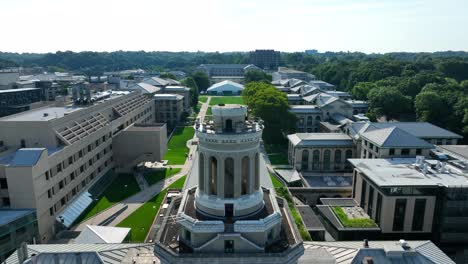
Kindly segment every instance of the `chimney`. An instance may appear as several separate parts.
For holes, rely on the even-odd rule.
[[[368,239],[364,239],[363,247],[365,248],[369,248],[369,246]]]

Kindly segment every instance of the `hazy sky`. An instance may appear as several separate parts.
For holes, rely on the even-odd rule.
[[[321,51],[360,51],[368,53],[376,52],[411,51],[468,50],[468,0],[364,0],[360,1],[344,0],[131,0],[0,0],[0,51],[29,52],[54,52],[60,50],[81,51],[85,50],[100,51],[130,50],[163,51],[244,51],[269,48],[282,51],[302,51],[306,49],[317,49]]]

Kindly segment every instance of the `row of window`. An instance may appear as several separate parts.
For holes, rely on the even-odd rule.
[[[305,171],[310,169],[314,170],[318,170],[322,167],[323,170],[331,170],[331,150],[327,149],[323,151],[323,160],[321,163],[320,160],[321,152],[318,150],[314,150],[312,153],[312,168],[309,167],[309,150],[303,150],[301,160],[301,169]],[[335,169],[339,168],[344,161],[342,159],[342,150],[338,149],[334,151],[334,157]],[[352,150],[346,150],[344,155],[345,161],[353,157]],[[346,168],[350,168],[350,164],[346,162]]]

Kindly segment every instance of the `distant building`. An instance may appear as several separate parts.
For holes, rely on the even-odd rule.
[[[311,55],[318,54],[318,50],[314,49],[309,49],[311,50],[305,50],[305,52],[307,55]]]
[[[37,219],[35,210],[29,209],[0,209],[0,262],[3,263],[10,254],[20,247],[21,243],[25,243],[32,244],[39,240],[39,235],[37,225]],[[0,178],[0,183],[2,190],[7,183],[4,180]]]
[[[160,92],[161,88],[155,86],[142,82],[131,85],[125,90],[135,91],[139,91],[143,94],[154,94]]]
[[[213,84],[212,86],[207,89],[207,93],[211,95],[240,95],[243,90],[244,90],[244,86],[241,84],[226,80],[218,83]]]
[[[261,71],[262,69],[252,64],[202,64],[196,68],[200,71],[204,72],[210,77],[211,81],[215,83],[227,80],[235,82],[242,83],[243,82],[245,73],[251,70],[256,71]]]
[[[266,69],[270,70],[277,69],[280,63],[280,53],[279,51],[269,50],[254,50],[256,51],[251,51],[249,54],[249,63],[258,66],[259,68]]]
[[[19,75],[19,70],[15,68],[13,69],[4,69],[0,70],[0,90],[5,89],[10,89],[14,88],[15,81],[16,82],[20,80]]]
[[[0,90],[0,117],[9,115],[29,110],[32,104],[40,102],[42,96],[41,89],[35,88],[17,88],[19,89],[14,89]]]
[[[156,122],[162,122],[167,124],[169,130],[175,127],[181,120],[182,114],[184,111],[184,103],[183,101],[184,97],[180,95],[176,94],[154,94],[155,106],[155,116]]]
[[[315,80],[315,76],[309,73],[292,69],[285,67],[279,67],[277,72],[272,73],[272,77],[273,81],[279,80],[290,79],[294,78],[308,82],[312,80]]]

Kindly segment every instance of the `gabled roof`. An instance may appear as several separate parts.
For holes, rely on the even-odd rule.
[[[226,90],[243,90],[244,88],[244,86],[243,85],[232,81],[226,80],[225,81],[219,82],[214,84],[207,89],[207,91]]]
[[[305,147],[314,146],[320,147],[321,146],[334,146],[353,147],[354,145],[352,139],[348,135],[341,133],[298,133],[292,134],[287,136],[289,141],[295,146],[301,146]]]
[[[291,105],[289,111],[296,114],[300,114],[305,113],[303,114],[314,113],[320,113],[322,112],[320,108],[315,105]]]
[[[141,93],[149,93],[151,94],[159,92],[161,89],[157,87],[147,83],[141,82],[136,84],[129,86],[128,89],[133,90],[139,90],[143,92]]]
[[[32,166],[36,165],[39,160],[39,159],[45,148],[23,148],[18,150],[17,150],[10,164],[10,166]]]
[[[169,85],[170,82],[164,79],[157,77],[153,77],[145,79],[144,78],[143,82],[154,86],[158,86],[160,87]]]
[[[342,100],[337,97],[324,93],[320,93],[317,98],[316,103],[318,105],[321,107],[328,105],[336,101],[340,100]]]
[[[377,129],[370,131],[365,132],[361,134],[361,137],[381,147],[405,147],[428,148],[433,148],[433,145],[406,132],[396,127],[389,127],[387,128]]]
[[[114,227],[104,226],[86,225],[85,228],[75,240],[75,244],[90,244],[111,243],[122,243],[130,231],[130,228]]]

